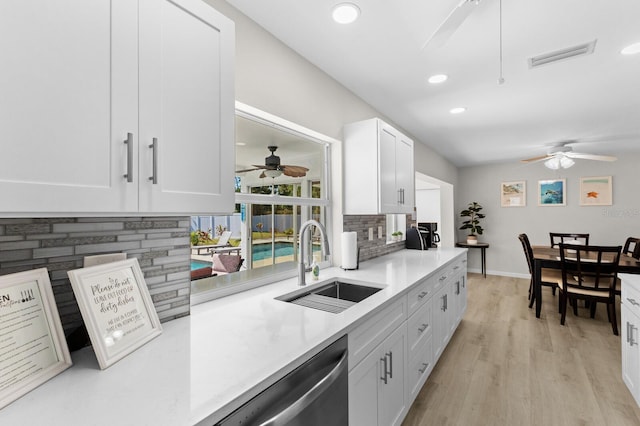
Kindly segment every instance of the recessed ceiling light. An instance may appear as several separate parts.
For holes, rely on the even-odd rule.
[[[630,55],[640,53],[640,42],[638,42],[628,46],[623,49],[622,49],[621,53],[625,55]]]
[[[464,107],[455,107],[457,108],[452,108],[450,111],[451,114],[458,114],[462,113],[466,111],[466,108]]]
[[[428,78],[428,82],[432,84],[438,84],[443,82],[447,80],[448,78],[448,76],[444,74],[435,74],[437,75],[433,75]]]
[[[236,142],[235,145],[238,146],[246,146],[246,143],[244,142]]]
[[[332,14],[333,19],[338,23],[344,24],[348,24],[354,22],[359,17],[360,11],[359,7],[352,3],[341,3],[334,6]]]

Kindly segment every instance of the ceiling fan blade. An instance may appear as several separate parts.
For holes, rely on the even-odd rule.
[[[541,156],[525,159],[521,160],[521,162],[526,163],[530,163],[542,161],[547,159],[553,157],[553,155],[547,155],[549,154]]]
[[[432,34],[430,38],[426,40],[421,49],[424,49],[428,46],[435,48],[442,47],[473,11],[480,0],[462,0],[453,10],[436,31]]]
[[[602,161],[607,161],[611,162],[617,160],[617,157],[613,156],[604,155],[588,154],[572,152],[568,152],[563,155],[571,158],[591,160]]]
[[[292,177],[302,177],[306,175],[306,173],[309,169],[305,167],[299,166],[283,165],[285,166],[280,166],[280,168],[283,172],[286,175]]]
[[[247,172],[264,169],[267,167],[263,166],[258,166],[254,165],[254,168],[248,169],[238,170],[234,172],[236,173],[240,173]]]

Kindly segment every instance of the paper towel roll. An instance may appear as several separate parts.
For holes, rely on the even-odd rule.
[[[343,232],[341,236],[341,247],[342,255],[341,253],[342,260],[341,267],[344,269],[356,269],[358,265],[358,257],[357,236],[357,232]]]

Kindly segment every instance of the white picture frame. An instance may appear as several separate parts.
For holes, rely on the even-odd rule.
[[[3,374],[0,378],[0,409],[14,401],[70,367],[72,362],[56,305],[47,269],[40,268],[33,270],[0,276],[0,370]]]
[[[522,207],[526,206],[526,199],[527,195],[526,188],[526,181],[523,180],[519,181],[501,182],[501,207]]]
[[[67,272],[101,370],[104,370],[162,333],[162,328],[137,259],[131,259],[99,265]]]
[[[599,176],[595,177],[580,177],[580,206],[609,206],[613,205],[612,196],[612,176]]]

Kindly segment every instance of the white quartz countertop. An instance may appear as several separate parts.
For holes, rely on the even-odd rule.
[[[407,292],[408,288],[464,253],[467,249],[441,248],[427,251],[403,250],[362,263],[359,270],[353,271],[331,268],[321,271],[319,283],[337,276],[365,282],[384,289],[341,313],[334,314],[273,299],[298,289],[297,277],[194,306],[190,316],[164,323],[161,335],[107,369],[101,371],[91,347],[72,353],[73,366],[0,411],[0,425],[169,425],[173,426],[215,423],[315,354],[325,346],[351,330],[381,307]],[[308,278],[308,286],[316,284]]]

